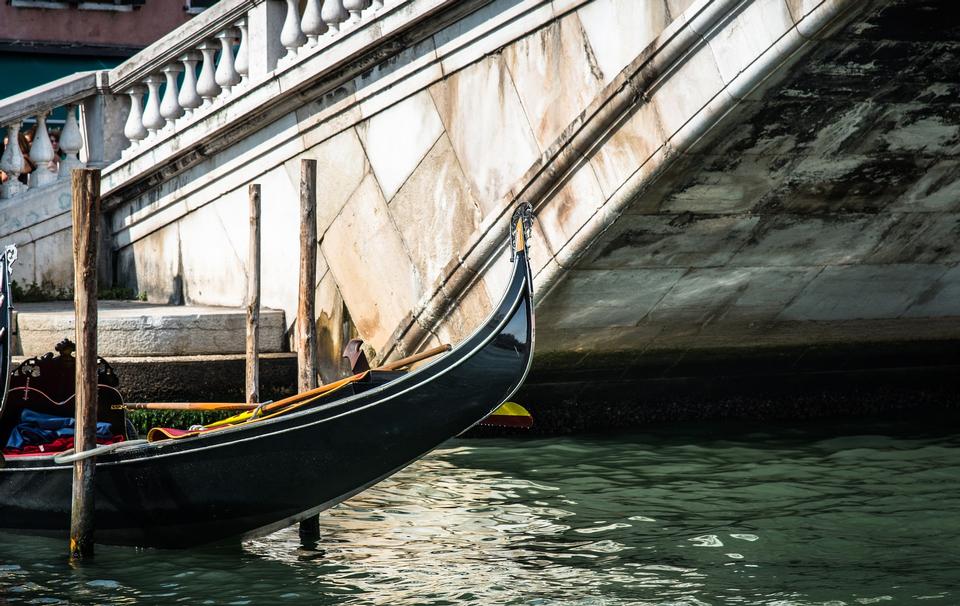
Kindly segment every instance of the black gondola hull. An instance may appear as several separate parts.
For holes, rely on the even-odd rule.
[[[524,255],[520,253],[506,296],[484,326],[443,358],[391,382],[337,402],[188,439],[160,442],[98,458],[96,469],[96,542],[161,547],[188,547],[239,537],[258,536],[302,520],[351,496],[410,463],[479,422],[516,390],[529,368],[533,345],[533,324],[529,269]],[[0,473],[0,530],[66,537],[69,525],[72,466],[56,465],[50,457],[9,459]]]

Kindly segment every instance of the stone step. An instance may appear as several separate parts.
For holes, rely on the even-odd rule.
[[[99,301],[98,306],[98,352],[102,357],[181,356],[228,354],[242,354],[245,350],[245,310],[225,307],[161,305],[135,301]],[[14,354],[30,356],[40,355],[53,350],[55,345],[64,338],[75,339],[73,302],[17,303],[14,311],[17,342],[14,347]],[[260,315],[259,350],[263,353],[280,352],[284,350],[285,319],[283,310],[262,309]]]

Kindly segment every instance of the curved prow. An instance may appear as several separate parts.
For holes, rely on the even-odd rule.
[[[0,416],[2,416],[7,399],[10,376],[10,364],[12,352],[12,303],[11,270],[12,264],[17,260],[17,249],[15,245],[10,245],[5,248],[2,258],[2,269],[0,269],[0,396]]]

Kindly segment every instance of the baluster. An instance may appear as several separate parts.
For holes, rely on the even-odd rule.
[[[343,0],[324,0],[321,12],[322,19],[329,27],[331,34],[339,31],[342,23],[346,21],[349,16],[343,5]]]
[[[215,79],[214,58],[218,45],[210,41],[204,41],[199,47],[203,60],[197,87],[197,91],[204,100],[203,106],[209,106],[214,99],[220,94],[221,90]]]
[[[236,38],[235,32],[232,28],[228,28],[218,33],[216,37],[220,40],[221,46],[221,52],[215,75],[215,82],[221,86],[224,93],[228,93],[230,89],[241,81],[241,76],[236,70],[234,64],[233,45]]]
[[[0,169],[6,174],[7,180],[0,187],[0,198],[11,198],[26,190],[26,185],[18,180],[25,167],[25,160],[19,146],[19,137],[22,121],[17,121],[7,126],[7,142],[3,154],[0,158]]]
[[[365,6],[364,0],[344,0],[343,5],[345,9],[349,11],[350,15],[350,22],[355,23],[359,22],[361,18],[361,13]]]
[[[301,29],[308,38],[308,46],[312,47],[317,45],[319,37],[329,29],[323,21],[321,17],[321,0],[308,0],[301,21]]]
[[[303,45],[306,39],[300,28],[300,19],[297,0],[286,0],[287,6],[286,16],[280,38],[281,44],[288,50],[283,59],[288,59],[292,57],[296,54],[296,49]]]
[[[83,146],[83,139],[76,115],[76,105],[67,105],[66,110],[67,115],[66,120],[60,136],[60,149],[64,154],[64,158],[60,161],[59,176],[69,176],[72,169],[84,167],[84,163],[79,160],[78,155]],[[137,102],[139,106],[139,99]]]
[[[382,0],[372,0],[372,2],[371,6],[374,11],[378,11],[384,7],[384,1]]]
[[[150,135],[154,135],[166,125],[166,121],[160,112],[159,89],[164,80],[158,74],[152,74],[144,79],[149,91],[149,96],[144,110],[143,119],[143,124],[148,130]]]
[[[178,98],[179,105],[184,109],[187,116],[191,115],[194,109],[201,106],[203,100],[199,95],[197,91],[197,82],[196,67],[200,59],[196,52],[190,51],[179,57],[184,67],[184,74],[183,83]]]
[[[171,123],[177,119],[184,115],[184,110],[180,105],[178,99],[179,94],[177,85],[178,75],[184,69],[176,63],[172,63],[166,65],[161,71],[163,72],[166,80],[166,87],[160,105],[160,115]]]
[[[29,187],[36,187],[46,185],[57,180],[57,173],[50,170],[50,163],[54,160],[55,154],[50,139],[46,123],[47,112],[37,113],[37,123],[30,149],[29,156],[34,165],[34,170],[29,176]]]
[[[148,134],[146,129],[143,124],[142,97],[145,89],[141,86],[133,86],[127,92],[131,101],[130,109],[124,129],[124,136],[133,143],[144,139]]]
[[[246,79],[249,75],[249,54],[248,27],[246,17],[238,22],[237,26],[240,31],[240,42],[235,62],[235,69],[240,74],[242,79]]]

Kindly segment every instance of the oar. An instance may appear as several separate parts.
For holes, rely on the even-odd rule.
[[[264,411],[268,411],[298,403],[304,400],[318,396],[363,378],[368,373],[364,372],[338,381],[320,386],[314,389],[291,396],[265,405],[259,404],[207,402],[141,403],[127,403],[117,406],[131,410],[156,410],[237,411],[252,410],[262,406]],[[374,370],[390,371],[399,369],[448,351],[452,349],[451,344],[445,344],[405,358],[381,366]]]

